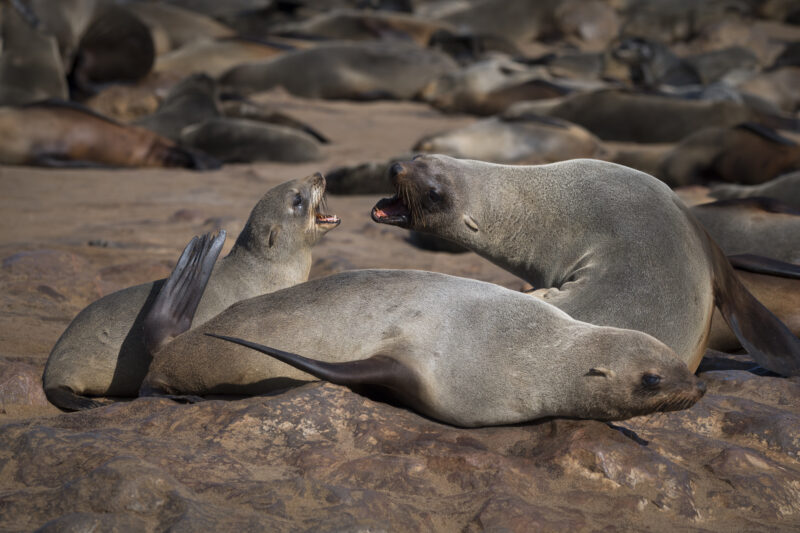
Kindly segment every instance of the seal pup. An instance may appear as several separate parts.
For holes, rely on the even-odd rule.
[[[528,115],[518,118],[507,119],[496,117],[480,120],[468,126],[443,133],[426,136],[416,143],[412,149],[416,152],[439,153],[465,159],[474,159],[498,163],[516,163],[539,164],[577,158],[597,158],[603,154],[602,144],[594,135],[581,127],[553,117],[534,115]]]
[[[691,370],[696,369],[704,352],[713,308],[716,303],[746,348],[762,366],[783,374],[800,374],[800,341],[740,284],[726,258],[681,201],[664,183],[649,175],[616,164],[594,160],[575,160],[539,166],[508,166],[428,154],[391,167],[390,174],[398,194],[378,202],[372,212],[372,220],[440,236],[468,248],[530,283],[538,295],[580,321],[647,332],[672,348]]]
[[[19,106],[0,108],[0,163],[14,165],[31,165],[61,167],[70,166],[149,167],[180,167],[196,169],[219,168],[219,162],[205,154],[178,146],[171,141],[143,128],[121,124],[76,103],[52,100]]]
[[[310,98],[366,100],[379,99],[413,99],[428,82],[440,75],[458,69],[455,61],[446,54],[434,50],[424,49],[412,44],[396,42],[337,42],[319,45],[311,49],[290,51],[271,59],[240,65],[229,70],[220,77],[221,86],[242,94],[264,91],[280,85],[294,95]]]
[[[18,105],[50,98],[66,99],[69,95],[64,73],[64,69],[55,37],[40,33],[24,18],[10,2],[5,2],[0,5],[2,17],[2,52],[0,56],[0,105]]]
[[[720,181],[747,184],[763,183],[781,174],[800,168],[800,145],[772,129],[756,123],[747,122],[731,128],[706,128],[688,136],[664,156],[656,175],[672,187]]]
[[[779,201],[765,198],[745,198],[725,200],[693,206],[689,208],[693,216],[698,219],[709,234],[727,255],[749,254],[766,257],[789,263],[800,264],[800,210],[787,206]]]
[[[271,189],[257,203],[229,254],[218,262],[190,324],[199,325],[235,302],[306,281],[311,265],[311,249],[320,238],[340,222],[336,215],[324,215],[321,210],[325,181],[320,174],[288,182]],[[44,390],[51,402],[63,409],[83,409],[101,405],[89,396],[132,397],[136,395],[150,361],[141,332],[142,320],[163,283],[162,280],[136,286],[110,294],[93,303],[79,313],[54,346],[46,365],[43,377]]]
[[[710,187],[709,196],[720,200],[737,198],[758,197],[772,198],[781,202],[790,207],[800,210],[800,171],[795,171],[783,175],[761,184],[755,185],[727,184],[715,184]]]
[[[617,420],[661,410],[688,408],[702,396],[704,388],[667,346],[640,332],[593,326],[577,321],[547,303],[496,285],[437,273],[407,270],[362,270],[339,273],[235,304],[202,326],[181,334],[180,317],[153,320],[153,361],[142,386],[142,394],[259,394],[309,381],[314,376],[347,386],[382,387],[395,395],[399,401],[432,418],[462,427],[508,424],[553,416]],[[254,347],[258,346],[234,338],[241,337],[295,352],[314,353],[319,362],[265,347],[264,351],[280,360],[212,338],[209,334]],[[163,297],[166,318],[183,305],[183,298],[177,292]],[[189,296],[195,293],[192,282],[182,282]],[[179,267],[173,274],[182,279]]]

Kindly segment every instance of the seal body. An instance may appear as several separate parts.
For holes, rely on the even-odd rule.
[[[694,206],[690,208],[693,215],[700,221],[711,236],[727,255],[751,254],[775,259],[789,263],[800,264],[800,210],[794,209],[775,201],[756,198],[725,200]]]
[[[192,321],[194,325],[201,324],[235,302],[305,281],[311,267],[311,248],[325,232],[338,224],[338,218],[321,216],[318,209],[324,190],[324,178],[318,174],[304,179],[291,181],[268,191],[255,207],[229,255],[219,261],[215,267]],[[74,395],[131,397],[136,395],[150,362],[142,334],[142,320],[164,282],[160,280],[113,293],[91,304],[76,317],[54,346],[46,365],[43,378],[44,389],[51,401],[64,408],[94,407],[98,402]]]
[[[411,99],[433,78],[457,68],[456,63],[447,55],[437,51],[423,49],[411,44],[372,42],[332,43],[305,50],[290,51],[269,60],[241,65],[233,68],[220,77],[221,85],[242,93],[248,93],[267,90],[281,85],[292,94],[310,98],[345,99],[374,99],[378,98]]]
[[[190,394],[257,394],[315,379],[310,375],[250,349],[222,342],[205,333],[237,337],[318,358],[323,363],[341,363],[338,383],[382,386],[397,396],[400,401],[431,417],[460,426],[479,426],[519,422],[549,416],[618,419],[654,411],[661,401],[673,408],[687,407],[699,398],[703,389],[667,346],[639,332],[592,326],[573,319],[549,304],[492,284],[434,273],[417,271],[367,270],[343,272],[236,304],[202,326],[182,334],[156,353],[142,390]],[[640,391],[644,374],[660,375],[662,386],[658,391]]]
[[[390,170],[398,195],[378,203],[373,210],[372,219],[439,236],[469,248],[532,284],[537,295],[576,318],[590,323],[645,331],[670,346],[693,371],[703,356],[714,304],[725,306],[729,322],[733,315],[740,327],[765,321],[780,332],[781,344],[759,361],[788,373],[800,371],[800,354],[795,337],[739,284],[728,261],[674,193],[664,184],[647,174],[616,164],[593,160],[575,160],[539,166],[507,166],[433,155],[394,165]],[[758,339],[753,342],[771,346],[770,333],[759,334],[754,325],[746,334]]]
[[[121,124],[71,102],[47,101],[23,106],[0,108],[0,163],[16,165],[71,166],[90,165],[120,167],[179,167],[203,169],[217,167],[218,163],[211,158],[178,146],[174,142],[145,129]]]

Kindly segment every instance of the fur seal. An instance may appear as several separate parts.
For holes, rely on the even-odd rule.
[[[21,106],[0,108],[0,163],[13,165],[66,166],[155,167],[180,167],[198,169],[218,168],[219,162],[204,154],[180,147],[171,141],[145,129],[121,124],[75,103],[59,101],[46,101]]]
[[[155,60],[155,48],[150,30],[140,19],[122,7],[108,5],[98,9],[94,19],[84,32],[79,42],[68,78],[74,95],[82,96],[95,94],[99,86],[109,83],[130,82],[138,81],[150,72]]]
[[[246,224],[228,255],[217,263],[193,320],[194,326],[204,322],[235,302],[306,281],[311,265],[311,248],[326,232],[338,225],[339,217],[326,215],[320,211],[325,185],[324,177],[317,174],[306,178],[290,181],[268,191],[254,207]],[[51,402],[64,409],[82,409],[97,406],[101,403],[88,397],[95,396],[130,397],[136,395],[150,361],[141,332],[141,323],[164,281],[160,280],[122,290],[106,296],[81,311],[58,340],[50,354],[43,376],[44,390]]]
[[[761,197],[776,199],[793,208],[800,210],[800,171],[794,171],[757,185],[723,184],[716,184],[711,186],[709,192],[710,196],[719,200],[736,198]]]
[[[783,374],[800,374],[800,342],[740,284],[721,250],[714,244],[678,197],[663,183],[649,175],[616,164],[593,160],[575,160],[539,166],[506,166],[428,154],[393,166],[389,172],[398,194],[378,202],[372,212],[373,220],[438,235],[468,248],[530,283],[541,297],[580,321],[647,332],[672,348],[691,370],[696,369],[704,352],[713,308],[716,303],[749,352],[762,366]]]
[[[432,418],[457,426],[470,427],[516,423],[544,417],[558,416],[615,420],[662,410],[688,408],[702,396],[704,388],[667,346],[640,332],[593,326],[575,320],[551,305],[497,285],[435,273],[409,270],[363,270],[343,272],[236,304],[198,328],[175,336],[182,328],[162,318],[151,325],[163,342],[155,344],[153,361],[142,385],[142,394],[257,394],[299,384],[317,377],[347,386],[384,388],[399,401]],[[218,336],[251,347],[260,347],[238,337],[320,357],[319,361],[264,347],[260,348],[277,359],[208,336]],[[165,295],[167,310],[184,305],[178,293]],[[176,284],[181,283],[182,273],[175,268]]]
[[[198,12],[165,3],[141,2],[127,2],[125,7],[147,25],[153,35],[163,36],[163,42],[158,42],[157,51],[158,55],[201,41],[235,36],[234,30],[212,18]]]
[[[701,129],[714,126],[721,127],[732,127],[745,122],[756,122],[775,128],[796,129],[798,120],[791,117],[766,113],[745,104],[727,100],[717,101],[691,100],[660,95],[627,93],[615,90],[602,90],[571,95],[542,113],[558,117],[583,126],[603,140],[609,140],[650,143],[677,142]]]
[[[790,263],[800,264],[800,210],[789,207],[779,201],[765,198],[726,199],[689,208],[693,216],[698,219],[709,234],[727,255],[752,254]]]
[[[64,73],[64,69],[55,38],[39,32],[28,23],[12,4],[6,2],[0,5],[2,9],[2,52],[0,56],[0,105],[18,105],[51,98],[66,99],[69,95]]]
[[[418,152],[439,153],[465,159],[474,159],[498,163],[515,163],[540,164],[576,158],[597,158],[603,154],[602,144],[594,135],[581,127],[553,117],[533,115],[528,115],[515,119],[507,119],[496,117],[480,120],[468,126],[440,134],[425,137],[416,143],[412,150]]]
[[[744,123],[732,128],[706,128],[686,137],[663,158],[656,175],[672,187],[720,181],[747,184],[763,183],[781,174],[800,168],[800,145],[770,128],[756,123]]]
[[[233,67],[240,64],[266,59],[280,54],[294,48],[284,44],[235,37],[227,37],[214,40],[203,40],[195,41],[163,55],[157,57],[153,70],[157,72],[185,76],[197,73],[201,73],[216,77]]]
[[[180,137],[182,144],[194,147],[226,162],[272,161],[297,162],[315,161],[324,158],[320,143],[314,136],[290,127],[245,119],[213,118],[182,129]]]
[[[204,74],[194,74],[183,79],[170,90],[155,112],[138,120],[134,124],[141,126],[176,142],[180,140],[181,130],[187,126],[209,119],[216,118],[221,115],[217,100],[217,86],[214,79]]]
[[[424,49],[412,44],[396,42],[389,43],[364,41],[323,44],[310,49],[291,51],[271,59],[237,66],[223,74],[220,79],[221,85],[242,94],[268,90],[277,86],[282,86],[291,93],[299,96],[311,98],[366,100],[381,98],[396,99],[413,99],[427,83],[440,75],[457,69],[456,63],[445,53]]]

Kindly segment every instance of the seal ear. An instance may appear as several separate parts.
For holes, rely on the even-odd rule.
[[[268,242],[268,246],[271,248],[274,244],[276,239],[277,234],[280,232],[280,226],[273,226],[270,230]]]
[[[615,374],[613,370],[597,367],[599,368],[591,368],[584,376],[594,376],[611,378],[615,376]]]
[[[470,216],[465,214],[464,216],[463,214],[463,220],[467,227],[471,230],[475,232],[479,231],[479,228],[477,224],[474,219]]]

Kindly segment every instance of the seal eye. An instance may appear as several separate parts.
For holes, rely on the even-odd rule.
[[[298,193],[299,194],[296,194],[293,200],[293,204],[292,204],[294,208],[301,206],[303,200],[302,195]]]
[[[661,382],[662,378],[656,374],[644,374],[641,381],[643,386],[650,388],[657,386]]]
[[[428,196],[431,201],[435,203],[439,203],[442,199],[442,198],[435,189],[430,189],[428,193]]]

